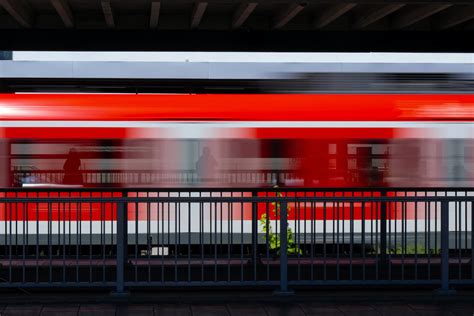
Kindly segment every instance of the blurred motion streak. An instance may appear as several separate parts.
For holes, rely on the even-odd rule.
[[[284,187],[474,187],[474,94],[350,94],[166,95],[44,94],[3,94],[0,100],[0,187],[40,186],[131,187],[271,187],[275,185]]]

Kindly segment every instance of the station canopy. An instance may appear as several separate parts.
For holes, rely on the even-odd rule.
[[[311,0],[304,1],[284,0],[48,0],[0,0],[0,50],[105,50],[232,51],[423,51],[470,52],[474,49],[474,8],[474,2],[470,0]]]

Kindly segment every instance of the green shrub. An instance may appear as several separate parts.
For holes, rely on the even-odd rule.
[[[270,219],[267,218],[267,214],[262,214],[259,220],[259,222],[262,228],[262,231],[268,235],[268,243],[270,250],[275,251],[279,255],[281,250],[280,241],[280,234],[274,233],[272,228]],[[296,243],[293,231],[289,226],[287,229],[287,254],[302,254],[302,250],[300,249]],[[274,216],[278,219],[280,217],[281,203],[279,202],[273,202],[271,211]],[[287,207],[287,215],[289,216],[291,209],[290,207]],[[277,197],[281,197],[284,195],[280,192],[277,192]]]

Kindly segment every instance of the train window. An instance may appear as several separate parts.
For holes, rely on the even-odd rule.
[[[208,139],[203,140],[173,139],[131,139],[123,140],[92,141],[88,140],[72,142],[46,140],[34,142],[11,140],[9,160],[13,186],[23,186],[33,184],[80,184],[88,186],[165,185],[176,185],[199,184],[206,178],[222,177],[217,181],[225,179],[239,185],[251,181],[253,185],[260,182],[266,185],[271,185],[277,176],[269,174],[294,168],[293,158],[271,153],[262,154],[264,146],[257,140],[234,140],[228,141]],[[210,163],[215,174],[203,176],[201,168],[209,170]],[[73,180],[65,180],[71,167],[76,175]]]
[[[472,180],[474,172],[474,145],[471,139],[392,139],[384,142],[380,140],[362,140],[349,142],[319,139],[272,140],[244,139],[111,139],[106,140],[34,140],[10,140],[9,145],[3,144],[8,157],[0,163],[4,171],[10,169],[10,176],[2,178],[3,182],[15,186],[24,186],[30,184],[78,184],[86,186],[171,186],[175,185],[272,186],[278,178],[279,185],[293,185],[346,186],[388,183],[393,186],[412,185],[414,176],[419,175],[418,185],[443,185],[447,183],[463,185]]]

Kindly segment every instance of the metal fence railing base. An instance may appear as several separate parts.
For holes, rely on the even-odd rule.
[[[107,191],[80,189],[57,190],[5,190],[0,190],[0,288],[96,288],[113,289],[113,296],[126,297],[133,288],[198,287],[272,287],[277,295],[292,295],[294,289],[305,287],[344,286],[429,286],[437,289],[436,294],[451,295],[456,286],[474,286],[474,217],[473,213],[474,191],[465,189],[460,191],[415,189],[397,190],[366,189],[358,191],[338,190],[256,189],[234,192],[229,188],[201,194],[198,188],[191,195],[188,189],[173,189],[163,193],[158,189],[111,189]]]

